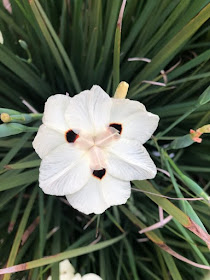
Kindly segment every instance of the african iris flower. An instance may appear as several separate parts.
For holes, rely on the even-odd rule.
[[[158,116],[146,111],[145,106],[139,102],[127,99],[122,99],[110,98],[108,94],[100,87],[95,85],[90,90],[86,90],[76,95],[72,98],[66,95],[59,94],[49,97],[45,105],[43,121],[33,142],[33,146],[37,153],[41,159],[39,182],[40,186],[46,194],[61,196],[65,195],[70,204],[76,209],[86,214],[94,213],[99,214],[103,212],[110,206],[124,204],[130,196],[131,190],[130,181],[135,180],[153,179],[156,174],[156,167],[143,145],[151,136],[156,129],[158,124],[159,118]]]
[[[82,276],[78,273],[75,274],[75,270],[71,263],[67,259],[62,261],[59,264],[59,279],[62,280],[102,280],[102,278],[97,275],[93,273],[89,273]],[[46,279],[48,280],[52,280],[52,276],[51,275]]]

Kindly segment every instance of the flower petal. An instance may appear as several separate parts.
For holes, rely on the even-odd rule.
[[[43,123],[48,127],[60,132],[64,132],[70,128],[66,122],[65,120],[64,113],[69,104],[71,99],[69,96],[61,94],[55,94],[57,95],[50,96],[45,104],[43,119]]]
[[[68,274],[61,274],[63,275],[59,275],[59,280],[67,280],[72,279],[74,278],[70,278]],[[73,275],[73,277],[74,277],[74,276]]]
[[[65,139],[64,134],[62,134],[54,130],[47,127],[43,124],[39,127],[39,129],[32,143],[34,149],[41,159],[45,156],[50,152],[56,148],[60,145],[64,144],[66,142]]]
[[[107,172],[113,176],[118,178],[122,180],[132,181],[133,180],[141,180],[154,178],[156,174],[156,167],[145,148],[137,141],[120,138],[107,148]]]
[[[102,278],[97,275],[93,273],[89,273],[85,275],[82,277],[82,280],[102,280]]]
[[[82,278],[80,274],[78,273],[76,273],[73,278],[69,279],[70,280],[82,280]]]
[[[83,213],[87,214],[87,215],[92,213],[99,214],[103,213],[109,206],[105,202],[101,188],[101,183],[104,179],[101,180],[92,176],[91,177],[86,185],[76,193],[69,195],[66,196],[67,200],[68,200],[72,207],[78,210]]]
[[[90,134],[94,135],[101,131],[103,131],[109,124],[110,113],[112,101],[108,94],[105,93],[101,87],[97,86],[93,86],[90,90],[86,90],[75,96],[71,99],[70,104],[67,109],[65,115],[67,121],[69,125],[72,129],[90,133]]]
[[[107,173],[103,180],[101,180],[101,187],[105,201],[106,201],[107,205],[111,206],[125,204],[131,193],[131,188],[130,183],[131,182],[118,179],[108,174]]]
[[[147,112],[145,106],[139,102],[131,100],[125,99],[112,99],[113,102],[111,112],[110,119],[110,123],[118,123],[122,125],[122,131],[121,136],[128,139],[139,140],[142,144],[146,142],[151,136],[156,129],[158,124],[159,118],[157,115]]]
[[[89,159],[86,155],[84,151],[77,149],[74,144],[66,143],[57,148],[46,156],[43,159],[40,166],[40,173],[39,180],[40,186],[46,194],[56,195],[60,196],[70,194],[76,192],[80,189],[86,184],[88,180],[91,175],[91,171],[89,167]]]
[[[62,275],[66,275],[70,278],[68,279],[72,279],[73,275],[74,277],[75,270],[71,263],[70,263],[68,259],[66,259],[62,261],[59,264],[59,270],[60,276]]]
[[[92,177],[88,182],[82,189],[75,193],[71,195],[67,195],[67,199],[72,206],[81,212],[88,214],[94,213],[96,214],[100,214],[106,210],[109,206],[116,205],[124,204],[130,196],[131,190],[130,186],[130,182],[117,179],[106,173],[102,179]]]

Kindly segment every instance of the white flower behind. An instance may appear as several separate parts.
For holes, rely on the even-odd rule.
[[[74,274],[75,272],[75,270],[71,263],[66,259],[59,263],[59,279],[62,280],[102,280],[102,278],[97,275],[93,273],[89,273],[82,276],[78,273]],[[50,276],[46,279],[48,280],[52,280],[52,276]]]
[[[78,273],[70,280],[102,280],[102,278],[95,274],[91,273],[87,274],[83,276],[82,276]]]
[[[130,181],[135,180],[141,180],[154,178],[156,174],[156,167],[150,157],[143,145],[151,136],[157,127],[159,119],[157,115],[147,112],[145,106],[139,102],[126,99],[119,99],[111,98],[98,86],[93,86],[90,90],[86,90],[75,96],[73,98],[60,94],[52,96],[46,101],[43,118],[43,121],[33,142],[33,147],[42,160],[40,168],[39,184],[45,193],[53,195],[65,195],[72,207],[86,214],[94,213],[99,214],[103,212],[110,206],[124,204],[130,196],[131,189],[130,185]]]
[[[66,259],[59,263],[59,272],[60,280],[72,280],[74,277],[75,270],[71,263]],[[50,276],[46,279],[48,280],[52,280],[52,276]]]

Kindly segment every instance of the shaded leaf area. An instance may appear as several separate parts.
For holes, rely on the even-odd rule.
[[[209,23],[210,5],[208,0],[193,1],[143,0],[114,1],[110,0],[66,0],[58,1],[33,0],[29,1],[12,1],[12,15],[5,8],[0,0],[0,28],[5,42],[0,47],[0,113],[9,113],[16,122],[0,125],[0,268],[22,264],[16,274],[4,274],[3,280],[18,279],[45,280],[49,274],[58,280],[58,261],[64,258],[69,258],[77,271],[83,274],[94,272],[98,274],[105,280],[153,279],[158,280],[197,280],[208,279],[208,268],[210,261],[208,246],[210,229],[209,193],[210,183],[210,148],[209,133],[204,132],[201,143],[195,143],[191,130],[198,131],[210,123],[210,99],[209,86],[210,78]],[[51,94],[68,92],[71,96],[97,83],[113,97],[118,82],[123,80],[130,84],[127,97],[144,103],[148,110],[160,116],[160,124],[154,136],[145,145],[158,168],[157,176],[151,181],[134,182],[132,195],[125,206],[113,207],[100,216],[86,216],[71,208],[63,197],[46,196],[38,187],[38,171],[40,160],[33,150],[31,144],[40,121],[41,116],[33,111],[43,112],[44,102]],[[174,216],[164,227],[140,234],[139,230],[159,222],[158,206],[164,209],[164,219],[169,215]],[[184,200],[184,198],[200,198],[200,200]]]

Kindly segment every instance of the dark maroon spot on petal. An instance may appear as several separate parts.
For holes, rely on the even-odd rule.
[[[108,126],[111,127],[112,127],[119,131],[119,134],[121,134],[122,130],[122,125],[118,123],[112,123]]]
[[[94,170],[93,172],[93,176],[94,176],[101,180],[105,175],[106,173],[106,169],[102,169],[100,170]]]
[[[66,135],[66,138],[67,142],[72,143],[76,141],[76,139],[80,136],[73,131],[74,130],[69,130],[68,132],[67,130],[65,137]]]

